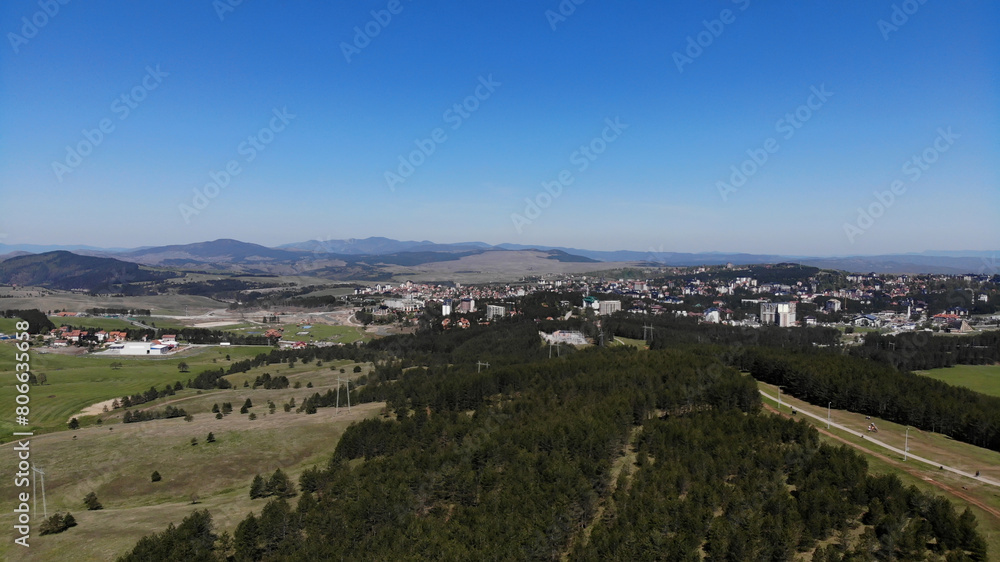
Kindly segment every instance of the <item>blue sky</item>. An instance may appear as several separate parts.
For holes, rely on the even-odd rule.
[[[611,249],[846,255],[951,249],[995,250],[1000,244],[999,10],[995,3],[930,0],[810,3],[739,0],[616,3],[599,1],[482,2],[380,1],[341,2],[249,0],[222,12],[227,1],[75,2],[11,1],[0,3],[0,202],[0,243],[75,244],[138,246],[233,238],[269,245],[306,240],[376,236],[449,242],[476,240]],[[749,172],[739,187],[732,183],[733,167]],[[581,145],[604,151],[583,157]],[[916,155],[934,160],[904,166]],[[66,147],[90,152],[76,159]],[[790,113],[798,128],[782,125]],[[553,188],[562,173],[567,185]]]

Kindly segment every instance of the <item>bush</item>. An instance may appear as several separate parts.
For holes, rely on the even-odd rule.
[[[359,373],[363,370],[362,369],[360,365],[357,365],[353,368],[353,372],[355,373]]]
[[[79,429],[80,425],[78,419],[74,417],[69,421],[68,426],[70,430],[74,430]]]
[[[39,529],[41,535],[56,534],[64,531],[69,528],[77,525],[74,517],[68,513],[64,516],[58,513],[56,513],[42,523]]]
[[[154,471],[151,476],[151,482],[158,482],[162,480],[161,475],[157,472],[159,471]]]
[[[98,510],[103,509],[103,506],[98,499],[94,492],[90,492],[84,499],[84,503],[88,510]]]

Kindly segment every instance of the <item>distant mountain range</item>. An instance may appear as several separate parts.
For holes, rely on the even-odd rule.
[[[532,256],[554,263],[588,263],[607,262],[611,268],[624,263],[635,266],[684,266],[794,262],[817,267],[857,272],[900,273],[995,273],[1000,269],[999,252],[977,251],[948,251],[866,256],[833,257],[711,252],[705,253],[690,253],[650,251],[602,251],[553,246],[512,244],[491,245],[481,242],[440,244],[429,241],[402,241],[381,237],[372,237],[364,239],[314,240],[271,247],[229,239],[189,244],[126,249],[85,246],[0,245],[0,259],[4,265],[32,263],[15,260],[59,250],[58,269],[67,261],[67,249],[75,255],[118,260],[113,267],[123,271],[121,264],[139,264],[163,267],[225,270],[252,273],[300,274],[320,270],[334,276],[339,267],[345,275],[360,275],[359,279],[371,278],[378,271],[396,270],[475,258],[480,267],[494,254],[510,265],[511,252],[534,251]],[[21,271],[22,279],[35,275]],[[138,269],[129,269],[130,275],[138,275]]]

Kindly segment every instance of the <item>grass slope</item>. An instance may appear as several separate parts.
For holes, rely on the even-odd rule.
[[[1000,397],[1000,364],[995,365],[956,365],[952,367],[921,371],[917,371],[916,374],[933,378],[955,386],[965,387],[981,393]]]

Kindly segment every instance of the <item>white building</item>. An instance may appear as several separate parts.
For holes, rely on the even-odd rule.
[[[761,314],[760,316],[761,324],[775,324],[781,327],[790,327],[795,325],[796,319],[796,302],[772,303],[763,302],[761,305]]]
[[[491,320],[495,317],[503,318],[506,313],[505,307],[498,305],[487,305],[486,319]]]
[[[452,304],[452,299],[445,299],[442,304],[442,315],[447,316],[451,315],[453,311]]]
[[[621,310],[621,301],[600,301],[598,310],[600,315],[608,315],[612,314]]]
[[[117,350],[122,355],[151,355],[155,352],[151,351],[153,346],[152,342],[121,342],[119,343],[113,344],[108,348],[111,350]],[[158,350],[154,353],[161,354],[161,350]]]

